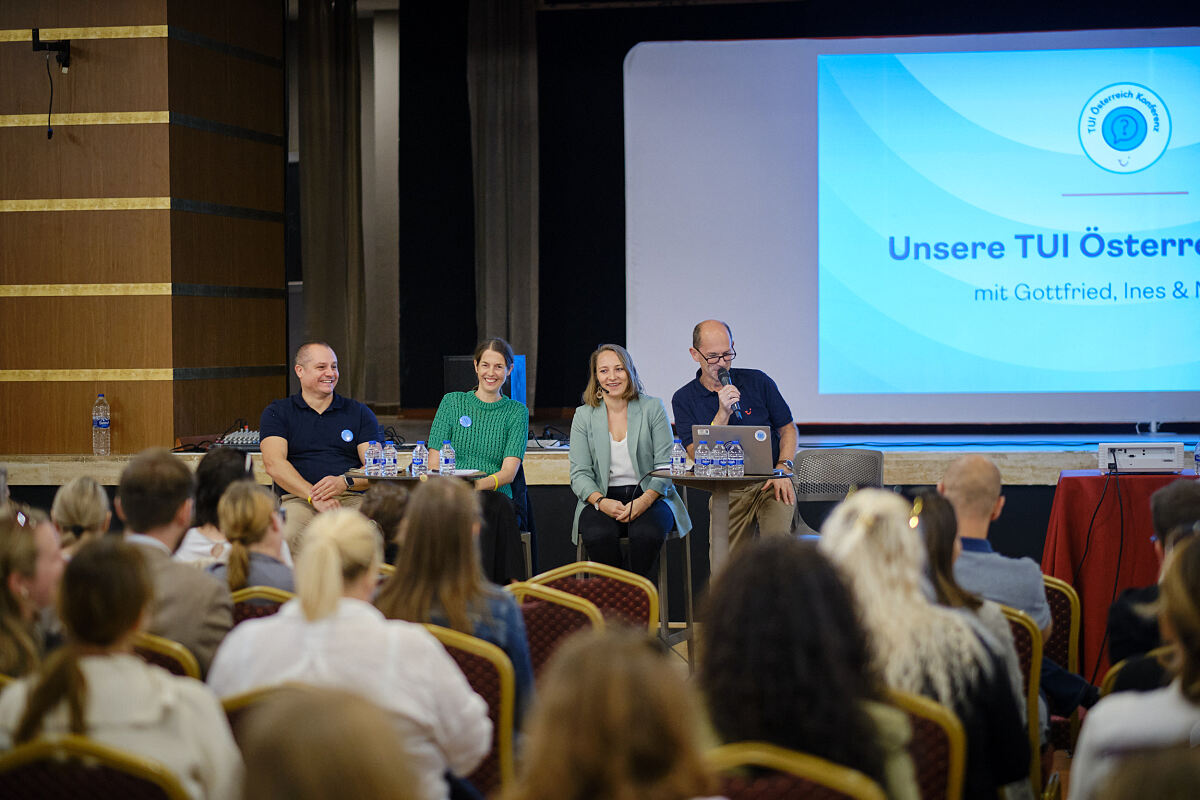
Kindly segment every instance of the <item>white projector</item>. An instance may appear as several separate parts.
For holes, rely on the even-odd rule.
[[[1184,469],[1185,444],[1181,442],[1131,443],[1105,443],[1101,442],[1098,451],[1098,465],[1100,470],[1109,471],[1115,465],[1116,472],[1165,473],[1173,473]]]

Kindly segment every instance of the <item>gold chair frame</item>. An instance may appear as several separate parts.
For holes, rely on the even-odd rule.
[[[41,737],[18,746],[0,758],[0,774],[25,765],[44,760],[60,761],[75,760],[103,765],[151,783],[160,788],[169,800],[190,800],[190,797],[175,774],[158,762],[115,748],[110,747],[84,736],[70,734],[66,735]]]
[[[260,586],[247,586],[232,593],[232,600],[234,604],[254,600],[265,600],[282,604],[287,602],[295,597],[294,593],[274,587],[258,585]]]
[[[195,656],[187,647],[180,643],[170,639],[146,632],[141,631],[134,635],[133,646],[155,652],[173,659],[180,664],[186,676],[201,680],[201,674],[198,662]]]
[[[504,589],[514,596],[519,605],[527,598],[542,600],[573,609],[585,615],[596,629],[602,629],[606,626],[603,614],[595,604],[586,599],[555,588],[533,583],[527,581],[508,584]]]
[[[797,776],[861,800],[885,800],[886,796],[882,788],[861,772],[812,755],[783,748],[766,742],[748,741],[723,745],[707,752],[706,759],[717,772],[728,772],[744,767],[760,767]]]
[[[1041,776],[1041,742],[1038,703],[1043,645],[1040,629],[1029,615],[1022,611],[1001,604],[1001,609],[1011,625],[1019,626],[1027,631],[1031,640],[1031,654],[1029,674],[1024,675],[1026,690],[1027,726],[1031,752],[1030,771],[1030,780],[1035,798],[1042,795]]]
[[[912,715],[922,717],[935,723],[945,731],[949,744],[948,766],[946,780],[946,800],[961,800],[965,774],[966,744],[965,731],[960,720],[952,710],[941,704],[926,697],[891,688],[888,692],[888,698],[891,704]]]
[[[560,579],[588,574],[605,577],[634,586],[642,590],[648,597],[648,630],[654,633],[659,623],[659,600],[657,590],[652,582],[643,577],[625,570],[591,561],[578,561],[539,574],[530,579],[528,583],[544,585]]]
[[[1099,689],[1101,697],[1111,694],[1117,678],[1121,670],[1133,659],[1140,656],[1131,656],[1110,667],[1103,678]],[[1168,644],[1148,651],[1145,655],[1154,658],[1166,667],[1165,658],[1173,653],[1176,645]]]

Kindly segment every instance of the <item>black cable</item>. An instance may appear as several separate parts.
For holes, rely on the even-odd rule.
[[[1120,492],[1118,471],[1116,475],[1115,488],[1118,500],[1120,517],[1119,534],[1119,544],[1116,574],[1114,578],[1112,594],[1110,600],[1110,608],[1115,601],[1118,591],[1121,563],[1123,555],[1124,531],[1123,499]],[[1099,652],[1089,683],[1094,685],[1103,656],[1108,636],[1108,627],[1106,624],[1104,635],[1101,642]]]
[[[1102,505],[1106,495],[1108,485],[1113,472],[1108,472],[1106,476],[1101,495],[1094,510],[1086,533],[1084,550],[1080,560],[1073,571],[1072,586],[1077,586],[1078,582],[1079,573],[1087,557],[1092,537],[1094,523],[1097,515]]]
[[[51,119],[53,103],[53,97],[54,89],[52,75],[49,63],[50,56],[48,52],[46,56],[46,67],[50,88],[50,96],[47,120],[47,140],[52,139],[53,133],[53,129],[51,126]]]

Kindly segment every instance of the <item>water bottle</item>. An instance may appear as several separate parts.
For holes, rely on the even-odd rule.
[[[378,441],[373,440],[369,442],[365,452],[364,459],[365,474],[369,477],[380,477],[382,474],[382,449]]]
[[[1194,463],[1196,479],[1200,482],[1200,441],[1198,441],[1195,447],[1194,454]]]
[[[726,477],[728,464],[727,459],[727,453],[723,441],[717,441],[713,447],[711,453],[711,463],[709,477]]]
[[[744,452],[740,444],[740,440],[735,440],[730,443],[728,450],[728,464],[727,473],[728,477],[734,477],[739,478],[744,477]]]
[[[111,449],[111,421],[110,408],[104,394],[99,393],[92,410],[93,455],[98,456],[109,456]]]
[[[443,475],[453,475],[455,470],[455,462],[456,456],[455,451],[449,440],[444,440],[440,452],[439,473]]]
[[[398,455],[396,446],[393,441],[389,440],[384,443],[382,450],[382,475],[386,477],[396,477],[398,474]]]
[[[698,477],[709,477],[712,462],[710,449],[707,440],[703,440],[695,447],[694,474]]]
[[[428,474],[428,449],[424,440],[417,442],[412,454],[412,458],[410,468],[411,475],[418,477]]]
[[[686,465],[687,455],[686,450],[682,444],[680,438],[675,438],[671,451],[670,474],[674,476],[683,476],[686,472]]]

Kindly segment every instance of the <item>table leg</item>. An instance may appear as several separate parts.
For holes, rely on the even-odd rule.
[[[729,511],[730,489],[726,486],[718,483],[711,489],[710,532],[710,573],[715,574],[727,559],[729,547]]]

